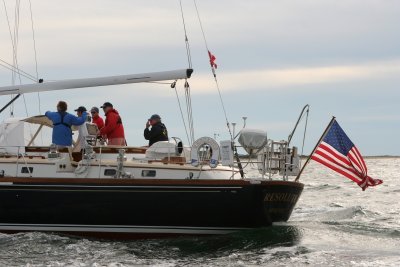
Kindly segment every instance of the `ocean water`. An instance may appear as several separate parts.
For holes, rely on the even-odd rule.
[[[339,176],[323,166],[313,162],[308,166],[301,178],[305,188],[289,222],[262,229],[241,232],[228,235],[202,238],[197,237],[156,240],[122,241],[107,241],[79,238],[42,233],[0,234],[0,266],[400,266],[400,158],[380,158],[366,160],[370,176],[385,180],[382,185],[362,191],[358,186],[347,179]],[[257,172],[255,168],[249,166],[248,173]]]

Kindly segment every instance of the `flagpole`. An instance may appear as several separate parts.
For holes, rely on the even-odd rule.
[[[337,117],[333,116],[330,122],[321,136],[319,140],[314,148],[310,154],[302,168],[297,176],[295,180],[295,182],[299,182],[298,181],[303,171],[308,164],[311,159],[312,156],[319,145],[327,133],[330,129],[336,118]]]

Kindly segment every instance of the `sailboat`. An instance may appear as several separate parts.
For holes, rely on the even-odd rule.
[[[268,138],[265,130],[249,129],[244,126],[237,135],[233,133],[230,140],[218,141],[211,137],[198,138],[188,146],[184,146],[179,138],[158,142],[149,147],[135,146],[106,146],[99,143],[92,124],[86,122],[88,132],[82,152],[75,152],[49,144],[45,146],[33,146],[35,140],[43,127],[52,127],[52,122],[41,115],[20,119],[6,120],[0,127],[0,232],[11,233],[29,231],[54,232],[83,236],[106,238],[147,238],[189,235],[206,235],[225,234],[243,230],[270,226],[276,222],[288,221],[305,185],[290,178],[299,175],[300,159],[296,147],[290,147],[290,135],[288,140],[275,141]],[[186,68],[177,70],[116,76],[48,82],[0,87],[0,95],[14,95],[13,99],[3,109],[22,94],[38,92],[145,82],[187,80],[191,78],[194,69]],[[257,176],[247,175],[237,151],[238,147],[244,148],[249,159],[257,165],[259,172]],[[30,124],[39,126],[35,134],[27,141],[24,137],[24,128]]]

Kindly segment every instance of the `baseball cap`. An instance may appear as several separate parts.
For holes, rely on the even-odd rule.
[[[99,108],[112,107],[114,106],[109,102],[106,102]]]
[[[153,114],[150,118],[149,120],[152,120],[157,119],[161,120],[161,117],[157,114]]]
[[[75,110],[75,111],[79,111],[82,112],[87,111],[85,107],[83,106],[81,106],[76,109]]]
[[[91,112],[94,112],[99,113],[99,108],[95,107],[92,107],[91,110]]]

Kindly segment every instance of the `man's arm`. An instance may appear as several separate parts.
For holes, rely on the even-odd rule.
[[[150,140],[155,138],[161,135],[162,133],[163,128],[162,130],[162,128],[156,125],[152,126],[152,127],[151,131],[146,128],[144,133],[145,137],[146,140]]]
[[[71,117],[70,121],[71,125],[75,125],[78,126],[83,124],[86,120],[87,116],[87,112],[83,112],[82,117],[78,117],[71,114],[70,113]]]
[[[99,124],[98,122],[98,128],[101,129],[104,127],[104,122],[103,118],[99,117],[98,120]]]
[[[110,114],[107,118],[107,125],[100,129],[100,135],[106,135],[115,129],[117,122],[118,116],[113,114]]]
[[[145,128],[144,131],[144,137],[146,140],[150,140],[151,136],[151,130],[150,132],[149,128]]]

